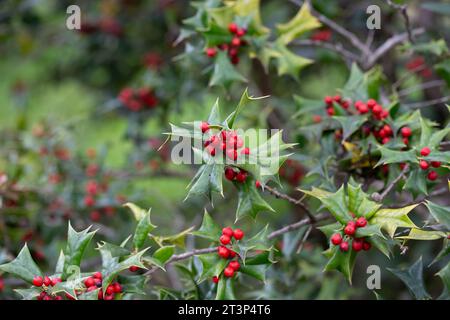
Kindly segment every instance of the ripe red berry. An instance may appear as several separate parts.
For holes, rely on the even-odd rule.
[[[231,240],[231,238],[230,237],[226,235],[222,235],[219,239],[222,244],[225,245],[229,244]]]
[[[369,109],[367,105],[366,104],[363,104],[359,105],[359,106],[358,110],[360,114],[365,114],[369,112]]]
[[[216,152],[216,148],[214,146],[210,145],[206,148],[206,149],[208,153],[212,156],[215,156]]]
[[[33,285],[37,287],[41,287],[43,284],[43,278],[40,276],[35,276],[32,281]]]
[[[367,101],[367,105],[369,109],[373,109],[373,107],[377,104],[376,100],[372,99],[370,99]]]
[[[345,241],[341,243],[340,246],[340,250],[344,252],[347,252],[349,249],[349,243]]]
[[[259,180],[256,180],[255,183],[256,188],[260,188],[261,186],[261,184]]]
[[[403,127],[401,130],[401,135],[405,138],[407,138],[411,136],[412,135],[412,131],[411,128],[407,127]]]
[[[230,278],[234,276],[235,271],[234,269],[230,267],[226,267],[224,271],[224,275],[225,277],[229,277]]]
[[[431,161],[431,166],[435,168],[439,168],[441,166],[441,162],[439,161]]]
[[[333,107],[328,107],[326,110],[326,111],[329,116],[333,116],[335,113],[335,111]]]
[[[313,115],[313,122],[318,123],[320,123],[322,121],[322,117],[319,115]]]
[[[243,37],[246,33],[247,32],[245,28],[239,28],[236,33],[237,36],[239,37]]]
[[[102,278],[102,273],[100,272],[95,272],[93,275],[94,278],[97,279],[101,280]]]
[[[233,149],[228,149],[226,152],[229,159],[236,161],[238,156],[237,151]]]
[[[209,129],[209,124],[206,122],[202,122],[200,126],[202,133],[203,133],[207,132],[210,128]]]
[[[90,219],[95,222],[96,222],[100,221],[101,217],[101,213],[99,211],[95,210],[90,213]]]
[[[47,276],[45,276],[44,279],[43,284],[46,286],[50,286],[52,282],[51,278]]]
[[[218,248],[218,252],[219,256],[225,259],[228,258],[229,254],[229,249],[223,246],[219,246]]]
[[[347,222],[347,226],[352,226],[354,228],[358,227],[356,226],[356,222],[352,220],[351,220]]]
[[[241,240],[244,236],[244,232],[240,229],[235,229],[233,233],[234,238],[237,240]]]
[[[235,172],[232,168],[228,167],[226,168],[225,169],[225,175],[226,179],[231,181],[236,177],[236,173]]]
[[[438,174],[434,171],[430,171],[427,176],[427,178],[431,181],[433,181],[437,179],[438,178]]]
[[[382,144],[386,144],[389,143],[390,139],[389,137],[384,137],[382,140]]]
[[[341,108],[348,109],[350,105],[350,102],[347,100],[343,100],[345,101],[341,101],[340,105],[343,107]]]
[[[234,258],[236,256],[236,252],[232,250],[229,250],[229,258]]]
[[[235,47],[239,47],[241,44],[241,39],[238,37],[234,37],[231,42],[231,45]]]
[[[429,165],[427,161],[423,160],[422,159],[419,163],[420,168],[423,170],[427,170],[429,167]]]
[[[342,99],[340,95],[335,95],[333,98],[334,101],[339,103],[340,101],[341,103],[341,99]]]
[[[344,233],[347,235],[351,236],[355,234],[356,228],[352,225],[347,225],[344,229]]]
[[[327,105],[331,105],[333,102],[333,98],[329,96],[326,96],[324,99],[324,101]]]
[[[98,299],[99,300],[103,300],[103,290],[99,290],[98,293],[98,297],[97,295]]]
[[[354,239],[352,243],[352,249],[357,252],[362,250],[363,248],[363,240],[359,239]]]
[[[54,277],[56,278],[51,279],[51,285],[54,286],[58,283],[62,282],[62,279],[58,277]]]
[[[85,195],[84,202],[85,206],[90,207],[94,206],[95,202],[95,200],[92,196],[88,195],[86,197]]]
[[[386,123],[383,127],[383,129],[385,133],[387,136],[391,136],[393,132],[391,127],[387,124]]]
[[[409,139],[407,138],[403,138],[402,140],[405,145],[407,146],[409,143]]]
[[[104,296],[104,300],[114,300],[114,295],[112,294],[108,294]]]
[[[248,155],[250,154],[250,150],[247,146],[245,149],[244,147],[241,151],[241,154],[244,155]]]
[[[91,277],[87,278],[84,282],[85,286],[88,288],[94,286],[95,286],[95,282],[94,278]]]
[[[219,278],[217,276],[213,276],[212,280],[214,284],[215,282],[216,284],[219,282]]]
[[[233,236],[233,231],[231,227],[226,227],[222,229],[222,234],[231,237]]]
[[[211,58],[215,56],[216,56],[217,52],[216,48],[207,48],[205,51],[207,56]]]
[[[382,114],[381,113],[383,110],[381,106],[377,104],[374,107],[373,105],[372,112],[376,115]]]
[[[140,268],[137,266],[133,266],[135,265],[129,267],[129,271],[133,272],[137,272]]]
[[[231,261],[228,266],[234,270],[236,271],[239,270],[240,266],[239,262],[237,261]]]
[[[106,294],[108,295],[112,295],[114,292],[114,287],[113,285],[109,285],[106,290]]]
[[[423,156],[427,156],[429,155],[431,151],[430,148],[426,147],[425,147],[421,149],[420,154]]]
[[[356,222],[356,226],[361,228],[366,226],[367,225],[367,221],[365,217],[359,217]]]
[[[115,283],[114,284],[114,293],[121,293],[122,291],[122,286],[117,282]]]
[[[363,250],[366,251],[370,250],[371,248],[371,243],[370,243],[366,241],[364,241],[363,244]]]
[[[232,23],[229,24],[228,27],[229,32],[234,34],[237,33],[238,29],[238,25],[237,24],[232,22]]]
[[[342,240],[342,237],[340,233],[336,233],[334,234],[333,234],[331,238],[331,243],[332,241],[333,245],[337,245],[341,244]]]
[[[245,182],[245,181],[247,178],[247,172],[243,171],[240,171],[236,176],[236,180],[241,183]]]

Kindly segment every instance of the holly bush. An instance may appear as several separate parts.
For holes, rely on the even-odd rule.
[[[448,3],[379,1],[381,28],[369,29],[366,1],[302,1],[216,0],[194,1],[78,1],[82,16],[80,29],[68,30],[65,26],[69,1],[46,1],[42,4],[5,1],[2,32],[0,115],[0,299],[63,300],[212,299],[450,299],[449,116],[450,58],[446,20],[450,10]]]

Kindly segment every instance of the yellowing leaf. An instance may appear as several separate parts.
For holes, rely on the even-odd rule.
[[[301,69],[302,69],[313,62],[312,60],[302,57],[298,55],[287,49],[285,45],[281,43],[278,43],[276,49],[280,53],[275,56],[277,60],[278,68],[278,76],[285,75],[290,75],[295,78],[297,77]]]
[[[424,240],[435,240],[443,238],[446,238],[447,236],[445,232],[437,231],[428,231],[412,228],[407,236],[397,237],[399,239],[403,239]]]
[[[289,43],[296,38],[306,32],[317,28],[321,26],[321,24],[318,19],[311,14],[309,6],[305,3],[300,9],[296,16],[286,23],[277,25],[277,29],[279,34],[279,40],[285,45]]]
[[[408,217],[408,213],[418,206],[418,204],[414,204],[406,207],[401,208],[389,209],[388,208],[377,211],[373,217],[369,222],[371,224],[379,224],[383,230],[387,232],[391,238],[393,238],[396,230],[398,227],[413,228],[419,229]]]

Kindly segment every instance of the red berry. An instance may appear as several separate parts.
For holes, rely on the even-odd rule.
[[[90,219],[95,222],[96,222],[100,221],[101,217],[101,213],[98,211],[92,211],[90,214]]]
[[[349,246],[348,242],[345,241],[341,243],[340,246],[340,250],[344,252],[347,252],[349,250]]]
[[[219,282],[219,278],[217,276],[213,276],[212,280],[214,284],[215,282],[216,284]]]
[[[377,104],[376,100],[372,99],[370,99],[367,101],[367,105],[369,109],[373,109],[373,107]]]
[[[109,285],[106,290],[106,294],[108,295],[112,295],[114,292],[114,287],[113,285]]]
[[[209,129],[209,124],[206,122],[201,122],[201,126],[200,126],[202,133],[203,133],[207,132],[210,128]]]
[[[233,236],[233,231],[231,227],[226,227],[222,229],[222,234],[231,237]]]
[[[234,270],[236,271],[239,270],[240,266],[239,262],[237,261],[231,261],[228,266]]]
[[[341,103],[341,96],[339,95],[335,95],[333,98],[334,101],[339,103],[340,101]]]
[[[352,249],[357,252],[362,250],[363,248],[363,240],[359,239],[354,239],[352,243]]]
[[[380,115],[380,118],[383,119],[387,118],[389,115],[389,111],[385,109],[383,109]]]
[[[114,293],[121,293],[122,291],[122,286],[117,282],[115,283],[114,284]]]
[[[237,151],[233,149],[230,149],[226,151],[228,158],[232,160],[236,161],[238,156]]]
[[[230,267],[226,267],[224,271],[224,275],[225,277],[229,277],[230,278],[234,276],[235,271],[234,269]]]
[[[64,299],[60,296],[56,296],[54,300],[61,300]]]
[[[366,226],[367,225],[367,221],[365,217],[361,217],[359,218],[358,218],[356,222],[356,226],[361,228]]]
[[[430,148],[426,147],[425,147],[421,149],[420,154],[423,156],[427,156],[429,155],[431,151]]]
[[[404,170],[406,166],[406,163],[400,163],[399,167],[400,167],[401,170]]]
[[[372,112],[376,115],[382,114],[381,113],[383,110],[381,106],[377,104],[374,107],[373,105]]]
[[[225,169],[225,175],[226,179],[231,181],[236,177],[236,173],[235,172],[232,168],[228,167],[226,168]]]
[[[45,275],[44,280],[43,282],[45,286],[50,286],[52,282],[51,278],[47,276],[46,277]]]
[[[319,115],[313,115],[313,122],[318,123],[320,123],[322,121],[322,117]]]
[[[229,33],[230,32],[235,34],[236,32],[237,34],[238,29],[238,25],[235,23],[230,23],[228,26]]]
[[[219,239],[222,244],[225,245],[229,244],[231,240],[231,238],[230,237],[226,235],[222,235]]]
[[[93,275],[94,278],[97,279],[101,280],[102,278],[102,273],[100,272],[95,272]]]
[[[104,300],[114,300],[114,295],[113,294],[109,294],[108,296],[108,294],[104,296]]]
[[[431,161],[431,166],[435,168],[439,168],[441,166],[441,162],[439,161]]]
[[[437,179],[438,178],[438,174],[434,171],[430,171],[427,176],[427,178],[431,181],[433,181]]]
[[[217,50],[214,48],[207,48],[206,51],[205,50],[207,56],[211,58],[213,57],[217,54]]]
[[[422,159],[419,163],[420,168],[423,170],[427,170],[429,167],[429,165],[427,161],[423,160]]]
[[[95,286],[95,282],[94,278],[91,277],[87,278],[84,282],[85,286],[88,288],[94,286]]]
[[[347,225],[344,229],[344,233],[347,235],[351,236],[355,234],[356,229],[355,227],[351,225]]]
[[[261,184],[259,180],[256,180],[255,183],[256,188],[260,188],[261,186]]]
[[[382,140],[382,144],[386,144],[389,143],[390,139],[389,137],[384,137]]]
[[[218,252],[219,256],[225,259],[228,258],[229,254],[229,249],[223,246],[219,246],[218,248]]]
[[[235,229],[233,233],[234,238],[237,240],[241,240],[244,236],[244,232],[240,229]]]
[[[369,109],[367,105],[365,104],[361,104],[358,109],[358,110],[360,114],[364,114],[369,112]]]
[[[229,250],[229,258],[234,258],[236,256],[236,252],[232,250]]]
[[[94,206],[95,202],[95,200],[92,196],[88,195],[84,198],[84,202],[85,206],[90,207]]]
[[[333,245],[337,245],[341,244],[342,240],[342,237],[340,233],[336,233],[334,234],[333,234],[331,238],[331,243],[332,241]]]
[[[239,47],[241,44],[241,39],[238,37],[234,37],[231,42],[231,45],[235,47]]]
[[[51,280],[51,285],[54,286],[58,283],[62,282],[62,279],[58,277],[54,278]]]
[[[405,138],[407,138],[411,136],[412,135],[412,131],[411,128],[407,127],[403,127],[401,130],[401,135]]]
[[[383,127],[383,129],[385,133],[387,136],[391,136],[393,132],[391,127],[387,124],[386,123]]]
[[[345,100],[343,101],[339,104],[343,107],[341,108],[348,109],[350,105],[350,102],[347,100]]]
[[[247,177],[247,172],[243,171],[240,171],[236,176],[236,180],[241,183],[245,182],[245,181]]]
[[[37,287],[41,287],[43,284],[43,278],[40,276],[35,276],[32,281],[33,285]]]
[[[352,226],[354,228],[358,227],[356,226],[356,222],[352,220],[351,220],[347,222],[347,226]]]
[[[245,149],[244,147],[241,151],[241,154],[244,155],[248,155],[250,154],[250,150],[247,146]]]
[[[409,143],[409,142],[408,138],[403,138],[402,140],[405,145],[407,146]]]
[[[137,272],[140,268],[137,266],[130,266],[129,269],[129,271],[133,272]]]
[[[236,33],[237,36],[240,37],[244,36],[246,33],[247,32],[246,29],[242,28],[239,28]]]
[[[103,300],[103,290],[99,290],[98,293],[98,297],[97,295],[98,299],[99,300]]]
[[[210,145],[206,148],[206,149],[208,153],[212,156],[215,156],[216,152],[216,148],[214,146]]]
[[[333,107],[328,107],[326,110],[326,111],[329,116],[333,116],[335,113],[335,111]]]
[[[370,250],[371,246],[371,244],[369,242],[365,241],[363,243],[363,250],[366,251]]]
[[[331,105],[333,102],[333,98],[329,96],[326,96],[324,99],[324,101],[327,105]]]

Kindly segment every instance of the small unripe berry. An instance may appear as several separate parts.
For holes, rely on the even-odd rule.
[[[212,280],[214,284],[215,282],[216,284],[219,282],[219,278],[217,276],[213,276]]]
[[[356,226],[361,228],[366,226],[367,225],[367,221],[365,217],[359,217],[356,222]]]
[[[435,168],[439,168],[441,166],[441,162],[439,161],[431,161],[431,166]]]
[[[219,240],[220,240],[220,242],[224,245],[226,245],[230,243],[231,239],[230,237],[226,235],[222,235]]]
[[[231,261],[228,266],[232,268],[232,269],[236,271],[239,270],[240,266],[239,262],[237,261]]]
[[[419,163],[420,168],[423,170],[427,170],[429,167],[429,165],[427,161],[423,160],[422,159]]]
[[[412,131],[411,128],[407,127],[403,127],[401,130],[401,135],[405,138],[407,138],[411,136],[412,135]]]
[[[364,241],[363,244],[363,250],[366,251],[370,250],[371,248],[371,243],[370,243],[366,241]]]
[[[347,252],[349,250],[349,246],[348,242],[345,241],[341,243],[340,246],[340,250],[343,252]]]
[[[354,239],[352,243],[352,249],[357,252],[362,250],[363,248],[363,241],[359,239]]]
[[[430,171],[427,176],[427,178],[431,181],[433,181],[437,179],[438,178],[438,174],[434,171]]]
[[[234,269],[230,267],[226,267],[224,271],[224,276],[230,278],[234,276],[235,271]]]
[[[244,232],[240,229],[235,229],[233,233],[234,238],[237,240],[241,240],[244,236]]]
[[[33,285],[37,287],[41,287],[43,284],[43,278],[40,276],[35,276],[32,281]]]
[[[337,234],[333,234],[331,238],[331,243],[332,241],[333,245],[337,245],[341,244],[342,240],[342,237],[340,233],[335,233]]]
[[[420,154],[423,156],[427,156],[429,155],[431,151],[429,147],[425,147],[421,149]]]
[[[233,231],[231,227],[226,227],[222,229],[222,234],[231,237],[233,236]]]
[[[218,252],[219,256],[225,259],[228,258],[229,254],[229,249],[223,246],[219,246],[218,248]]]
[[[354,226],[350,225],[347,225],[344,229],[344,233],[347,235],[351,236],[354,235],[356,230]]]

